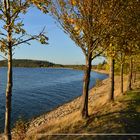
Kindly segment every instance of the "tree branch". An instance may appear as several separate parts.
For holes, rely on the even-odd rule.
[[[12,47],[25,43],[26,43],[32,40],[36,39],[36,37],[31,37],[31,38],[24,40],[20,42],[18,42],[12,45]]]
[[[92,60],[98,56],[100,56],[108,47],[107,45],[104,49],[97,54],[92,57]]]
[[[22,41],[20,41],[12,45],[12,47],[23,44],[23,43],[27,43],[32,40],[38,40],[38,38],[42,36],[46,38],[45,39],[47,38],[44,34],[45,27],[44,27],[41,32],[37,35],[32,36],[29,38]]]
[[[0,32],[0,36],[1,35],[6,37],[8,35],[5,34]]]
[[[0,56],[0,57],[4,58],[5,60],[9,60],[7,58],[1,55]]]

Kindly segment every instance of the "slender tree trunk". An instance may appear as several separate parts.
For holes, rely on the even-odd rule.
[[[8,57],[8,64],[7,68],[8,66],[7,75],[7,81],[6,96],[6,103],[5,118],[5,131],[4,129],[5,135],[5,140],[10,140],[12,139],[11,136],[12,138],[11,133],[11,105],[12,89],[13,82],[12,75],[12,33],[11,22],[10,7],[10,0],[4,0],[4,3],[6,15],[6,19],[7,23],[6,21],[7,31],[7,45],[8,43],[7,47],[8,55],[7,53]]]
[[[135,69],[133,81],[135,84],[136,80],[136,78],[137,74]]]
[[[134,68],[134,63],[133,65],[133,77],[132,75],[134,84],[136,82],[136,78],[137,72],[136,63]]]
[[[7,77],[7,81],[6,96],[6,104],[5,119],[5,140],[11,140],[11,104],[12,88],[12,83],[13,85],[12,80],[12,48],[9,48],[8,51],[8,66]]]
[[[110,90],[109,97],[109,101],[113,101],[114,99],[114,66],[115,62],[114,58],[111,58],[110,61]]]
[[[127,90],[129,90],[127,91],[132,90],[132,68],[133,70],[132,58],[130,58],[129,68],[128,81]]]
[[[88,92],[90,80],[91,65],[92,58],[91,60],[92,55],[91,54],[87,57],[89,58],[86,58],[86,66],[84,75],[83,88],[83,92],[81,104],[81,115],[83,119],[87,118],[88,116]]]
[[[123,94],[123,66],[124,66],[122,62],[121,64],[120,77],[120,83],[121,81],[120,85],[121,84],[120,88],[121,90],[121,94]]]

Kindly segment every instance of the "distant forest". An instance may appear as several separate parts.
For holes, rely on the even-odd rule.
[[[13,62],[13,67],[30,67],[28,68],[33,67],[53,67],[66,68],[70,68],[84,70],[84,65],[67,65],[57,64],[47,61],[36,60],[22,59],[14,59]],[[105,69],[105,67],[104,67],[106,63],[106,62],[101,63],[103,64],[93,65],[92,64],[92,68],[95,69]],[[5,60],[1,60],[0,63],[0,67],[7,67],[7,61]]]
[[[13,67],[54,67],[67,68],[82,69],[84,68],[84,65],[65,65],[57,64],[47,61],[36,60],[22,59],[13,59],[12,63],[13,61]],[[5,60],[1,60],[0,63],[0,67],[7,67],[7,61]]]
[[[46,61],[34,60],[20,59],[14,59],[13,62],[13,67],[55,67],[53,66],[59,67],[57,66],[61,67],[63,65],[56,64]],[[0,67],[7,67],[7,63],[6,60],[2,60],[1,62],[0,60]]]

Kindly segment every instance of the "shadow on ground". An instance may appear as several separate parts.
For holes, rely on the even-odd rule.
[[[45,136],[37,139],[40,140],[90,140],[140,140],[140,89],[136,89],[136,90],[128,92],[124,95],[117,98],[116,101],[107,104],[99,108],[98,113],[95,114],[94,111],[87,120],[79,122],[78,122],[72,126],[68,126],[68,127],[60,130],[62,131],[57,133],[71,134],[75,134],[77,135],[56,136]],[[82,135],[78,135],[79,134],[84,134]]]

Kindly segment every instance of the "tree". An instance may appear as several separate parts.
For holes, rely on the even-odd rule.
[[[124,53],[125,53],[125,57],[129,60],[129,66],[128,81],[127,90],[131,90],[132,89],[131,85],[132,87],[132,80],[133,64],[133,60],[136,56],[137,55],[140,53],[140,47],[139,43],[140,37],[139,38],[140,30],[140,23],[139,25],[140,20],[139,5],[139,1],[133,0],[134,1],[130,1],[128,6],[127,10],[126,10],[124,15],[122,15],[125,20],[124,22],[125,26],[126,27],[123,27],[124,42],[125,47],[123,51],[121,52]],[[126,18],[126,14],[127,16],[127,21]]]
[[[123,94],[124,94],[124,90],[123,86],[124,87],[123,83],[124,79],[123,81],[124,77],[123,74],[124,76],[124,65],[126,61],[126,57],[127,59],[125,51],[121,50],[117,55],[117,61],[119,66],[120,64],[120,93]],[[122,45],[122,47],[123,47],[123,46]]]
[[[1,50],[7,57],[8,64],[7,79],[6,98],[6,102],[5,121],[5,140],[11,140],[11,127],[10,129],[11,123],[11,102],[13,82],[12,60],[13,53],[14,47],[15,47],[24,43],[29,44],[29,41],[33,40],[37,40],[41,42],[42,44],[46,44],[48,39],[45,35],[44,30],[44,29],[37,35],[28,35],[24,29],[23,28],[24,25],[22,20],[20,19],[20,15],[26,14],[27,11],[30,6],[31,6],[29,2],[24,0],[2,0],[4,1],[0,1],[0,20],[3,25],[3,26],[0,31],[0,46]]]
[[[50,0],[27,0],[28,2],[36,6],[37,8],[45,13],[48,13],[48,5],[50,4]]]
[[[127,91],[132,90],[132,75],[133,69],[132,71],[133,68],[132,57],[130,57],[129,62],[130,60],[129,64],[129,68],[128,81],[127,90],[129,90]]]
[[[127,47],[126,49],[127,55],[129,58],[129,68],[128,81],[127,90],[131,90],[132,89],[131,84],[132,86],[132,80],[133,64],[133,60],[135,56],[136,55],[140,53],[140,45],[139,40],[140,42],[140,35],[139,37],[140,31],[140,20],[139,16],[140,18],[140,14],[139,10],[140,12],[139,4],[140,4],[138,0],[134,0],[130,1],[127,9],[125,15],[123,15],[123,19],[125,19],[125,29],[127,29],[127,33],[125,35],[126,37]],[[126,17],[127,14],[127,19]]]
[[[120,8],[120,14],[114,18],[116,25],[115,24],[114,28],[111,28],[110,35],[111,36],[110,43],[112,44],[107,51],[109,50],[108,55],[109,53],[109,57],[115,50],[115,55],[111,56],[111,64],[110,73],[111,77],[110,81],[111,87],[109,99],[112,100],[113,100],[114,92],[114,60],[115,62],[114,57],[120,57],[121,61],[120,59],[121,65],[120,64],[121,74],[121,91],[123,94],[123,65],[125,57],[125,55],[129,56],[130,60],[130,66],[128,82],[128,88],[129,90],[131,86],[132,72],[132,55],[133,55],[140,50],[139,45],[139,11],[139,1],[135,0],[132,0],[124,1],[123,0],[117,3],[116,3]]]
[[[85,57],[85,68],[83,84],[83,92],[81,104],[81,114],[82,118],[87,118],[88,116],[88,91],[90,79],[91,65],[93,59],[101,54],[108,46],[107,44],[106,47],[103,47],[103,40],[105,39],[107,40],[110,28],[110,26],[111,22],[107,20],[106,16],[107,17],[114,15],[112,14],[116,15],[114,10],[110,12],[110,7],[114,7],[114,2],[110,0],[109,0],[105,2],[102,0],[52,0],[50,4],[50,7],[51,13],[56,20],[58,21],[62,28],[70,37],[76,44],[77,46],[81,48]],[[109,4],[113,4],[110,6],[109,8]]]
[[[115,65],[115,59],[117,52],[117,46],[116,45],[113,37],[112,36],[109,42],[110,42],[109,48],[106,50],[106,54],[110,61],[110,70],[109,74],[110,80],[110,89],[108,97],[108,101],[114,101],[114,86],[115,82],[114,77],[115,69],[114,71]],[[114,43],[111,43],[112,42]]]
[[[135,83],[137,79],[137,74],[140,70],[139,67],[140,69],[140,55],[138,53],[136,56],[135,54],[133,65],[134,65],[133,68],[134,66],[133,77],[133,82]]]

